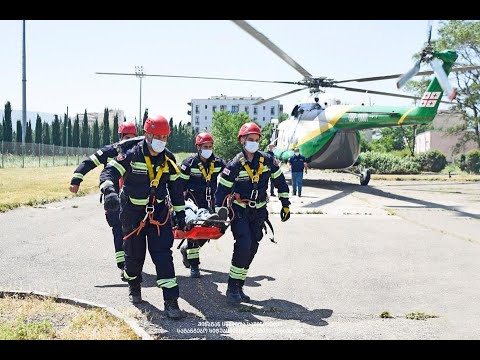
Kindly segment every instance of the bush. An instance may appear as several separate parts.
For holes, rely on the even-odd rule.
[[[367,152],[365,153],[361,153],[361,164],[363,167],[370,168],[373,173],[388,174],[418,174],[420,171],[420,165],[416,162],[407,157],[403,158],[398,157],[394,155],[387,153]]]
[[[454,160],[454,164],[459,167],[461,171],[466,171],[466,158],[465,154],[460,154],[456,156]]]
[[[466,153],[465,159],[466,171],[477,174],[480,173],[480,150],[471,150]]]
[[[447,156],[440,151],[436,150],[431,150],[420,154],[416,159],[416,160],[420,165],[422,171],[431,172],[439,172],[444,169],[447,163],[446,157]]]

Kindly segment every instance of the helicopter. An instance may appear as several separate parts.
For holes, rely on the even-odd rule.
[[[480,66],[467,66],[451,69],[457,57],[456,51],[448,50],[440,52],[434,51],[431,41],[432,23],[428,24],[426,45],[419,54],[419,58],[414,67],[404,74],[397,74],[341,80],[336,80],[325,77],[315,77],[264,35],[244,20],[231,20],[238,26],[269,49],[303,76],[301,81],[280,81],[160,74],[142,74],[147,76],[233,81],[257,82],[298,85],[302,87],[253,103],[256,105],[301,91],[308,89],[311,95],[308,101],[295,106],[288,119],[275,126],[270,142],[275,145],[274,154],[278,160],[287,161],[294,153],[293,149],[298,147],[302,155],[306,157],[310,168],[342,170],[358,177],[361,185],[368,185],[371,175],[370,170],[361,168],[357,162],[360,151],[360,130],[385,127],[426,124],[433,120],[441,102],[449,103],[441,99],[445,93],[452,102],[456,95],[456,89],[452,88],[448,80],[448,73],[478,69]],[[320,100],[324,88],[336,88],[348,91],[420,100],[419,106],[408,107],[351,105],[343,105],[336,101],[324,102]],[[366,82],[399,78],[396,87],[400,88],[414,76],[436,74],[422,97],[349,87],[337,84],[351,82]],[[422,63],[429,64],[433,71],[419,71]],[[129,73],[96,73],[108,75],[137,75]]]

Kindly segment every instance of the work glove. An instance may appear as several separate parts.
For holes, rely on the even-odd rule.
[[[104,196],[104,209],[107,211],[116,211],[119,209],[120,205],[120,200],[118,196],[115,192],[110,192]]]
[[[287,221],[290,217],[290,211],[289,207],[282,207],[282,209],[280,213],[281,219],[282,223],[283,222]]]

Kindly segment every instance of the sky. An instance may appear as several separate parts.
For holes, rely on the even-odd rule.
[[[219,77],[285,81],[300,81],[303,76],[259,42],[229,20],[45,20],[26,20],[27,86],[27,110],[63,114],[69,106],[69,116],[85,112],[102,112],[105,107],[124,110],[127,121],[139,116],[139,79],[134,76],[116,76],[98,75],[94,72],[112,72],[135,73],[135,66],[143,66],[143,73]],[[324,76],[337,80],[361,77],[385,75],[405,72],[413,66],[412,56],[421,49],[426,39],[427,20],[250,20],[250,24],[266,36],[314,76]],[[192,99],[205,99],[216,95],[269,97],[298,88],[294,85],[151,77],[142,79],[142,117],[145,107],[152,114],[160,114],[175,121],[190,121],[188,102]],[[22,20],[0,20],[0,107],[10,100],[13,110],[22,110]],[[340,90],[328,90],[332,95],[347,103],[369,103],[379,105],[411,105],[411,100],[375,95],[368,95]],[[397,93],[395,80],[358,83],[351,82],[340,85]],[[310,93],[306,90],[279,99],[286,113],[290,113],[295,104],[306,99]],[[437,36],[438,21],[433,21],[433,39]]]

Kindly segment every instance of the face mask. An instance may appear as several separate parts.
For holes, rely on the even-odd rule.
[[[259,143],[254,141],[246,141],[245,146],[245,150],[251,153],[255,153],[258,149],[259,147]]]
[[[203,149],[202,151],[201,149],[201,156],[206,159],[209,159],[213,152],[212,150]]]
[[[160,153],[165,149],[166,143],[166,142],[157,139],[153,139],[152,138],[151,143],[152,150],[158,153]]]
[[[298,152],[294,152],[295,156],[299,156],[301,154]]]

